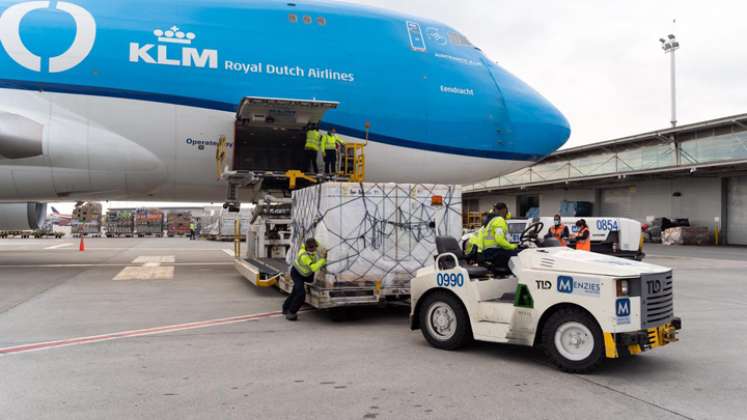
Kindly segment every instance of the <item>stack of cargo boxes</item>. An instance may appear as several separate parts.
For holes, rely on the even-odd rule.
[[[409,290],[409,283],[418,270],[433,263],[436,253],[436,237],[445,236],[460,238],[462,234],[461,187],[435,184],[347,183],[328,182],[323,184],[294,191],[293,198],[291,247],[285,262],[292,264],[300,247],[307,238],[314,237],[327,252],[327,266],[316,277],[315,287],[328,288],[375,285],[379,281],[384,290],[393,289]]]
[[[190,212],[172,211],[168,213],[167,220],[167,231],[168,237],[181,236],[190,235],[190,225],[192,222],[192,216]]]
[[[116,210],[110,209],[107,214],[106,225],[106,233],[108,237],[132,237],[134,232],[134,219],[132,211],[128,210]]]
[[[101,229],[102,207],[101,203],[87,202],[76,204],[72,214],[71,231],[74,237],[79,237],[82,233],[87,236],[97,237],[101,235]]]
[[[135,234],[139,237],[153,236],[156,237],[163,237],[164,227],[164,214],[160,209],[152,208],[140,208],[136,210],[135,217]]]

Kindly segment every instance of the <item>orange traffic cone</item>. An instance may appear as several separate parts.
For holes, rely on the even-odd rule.
[[[85,251],[84,237],[81,234],[81,237],[79,247],[79,251],[81,252]]]

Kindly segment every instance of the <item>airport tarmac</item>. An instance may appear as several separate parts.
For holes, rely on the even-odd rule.
[[[680,342],[629,359],[608,361],[597,373],[571,376],[550,366],[538,350],[504,345],[476,344],[462,351],[446,352],[429,347],[420,333],[409,331],[406,309],[360,310],[352,320],[340,323],[319,312],[303,312],[298,323],[290,323],[277,314],[284,296],[274,289],[257,289],[243,280],[232,268],[232,243],[177,239],[86,239],[86,252],[79,252],[77,240],[17,240],[0,240],[0,417],[11,419],[109,418],[416,419],[588,419],[611,418],[660,419],[742,419],[747,409],[747,360],[743,354],[747,339],[747,249],[646,246],[647,261],[675,268],[675,309],[684,322]]]

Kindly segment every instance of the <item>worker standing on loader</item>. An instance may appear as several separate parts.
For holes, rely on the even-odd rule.
[[[575,236],[576,244],[576,250],[591,251],[591,243],[590,232],[586,223],[585,219],[581,219],[576,222],[576,225],[579,229]]]
[[[510,219],[510,214],[505,203],[499,202],[494,207],[494,216],[484,229],[482,260],[491,263],[494,267],[504,270],[508,268],[508,263],[510,258],[518,254],[517,250],[518,246],[509,242],[506,237],[508,230],[506,219]]]
[[[291,293],[282,305],[282,312],[288,321],[296,321],[298,311],[304,303],[306,295],[305,287],[305,283],[310,283],[314,281],[314,274],[321,270],[326,264],[326,254],[321,256],[317,252],[319,245],[317,241],[313,238],[308,238],[301,247],[293,264],[291,271],[291,275],[293,282],[293,288]]]
[[[559,214],[554,215],[554,224],[549,230],[545,238],[553,238],[553,237],[559,241],[561,246],[565,247],[569,238],[569,231],[567,226],[563,225]]]
[[[327,134],[322,137],[322,152],[324,157],[325,169],[325,174],[332,176],[337,172],[336,165],[337,167],[337,147],[343,143],[336,135],[336,129],[332,127]]]
[[[310,166],[314,174],[318,174],[319,173],[317,161],[321,142],[321,135],[314,124],[309,124],[306,134],[305,152],[306,158],[306,166],[303,170],[307,170]]]

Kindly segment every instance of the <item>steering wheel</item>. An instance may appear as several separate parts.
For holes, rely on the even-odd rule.
[[[535,221],[526,226],[519,239],[519,246],[525,247],[526,245],[531,244],[537,245],[539,233],[544,227],[544,223],[540,221]]]

